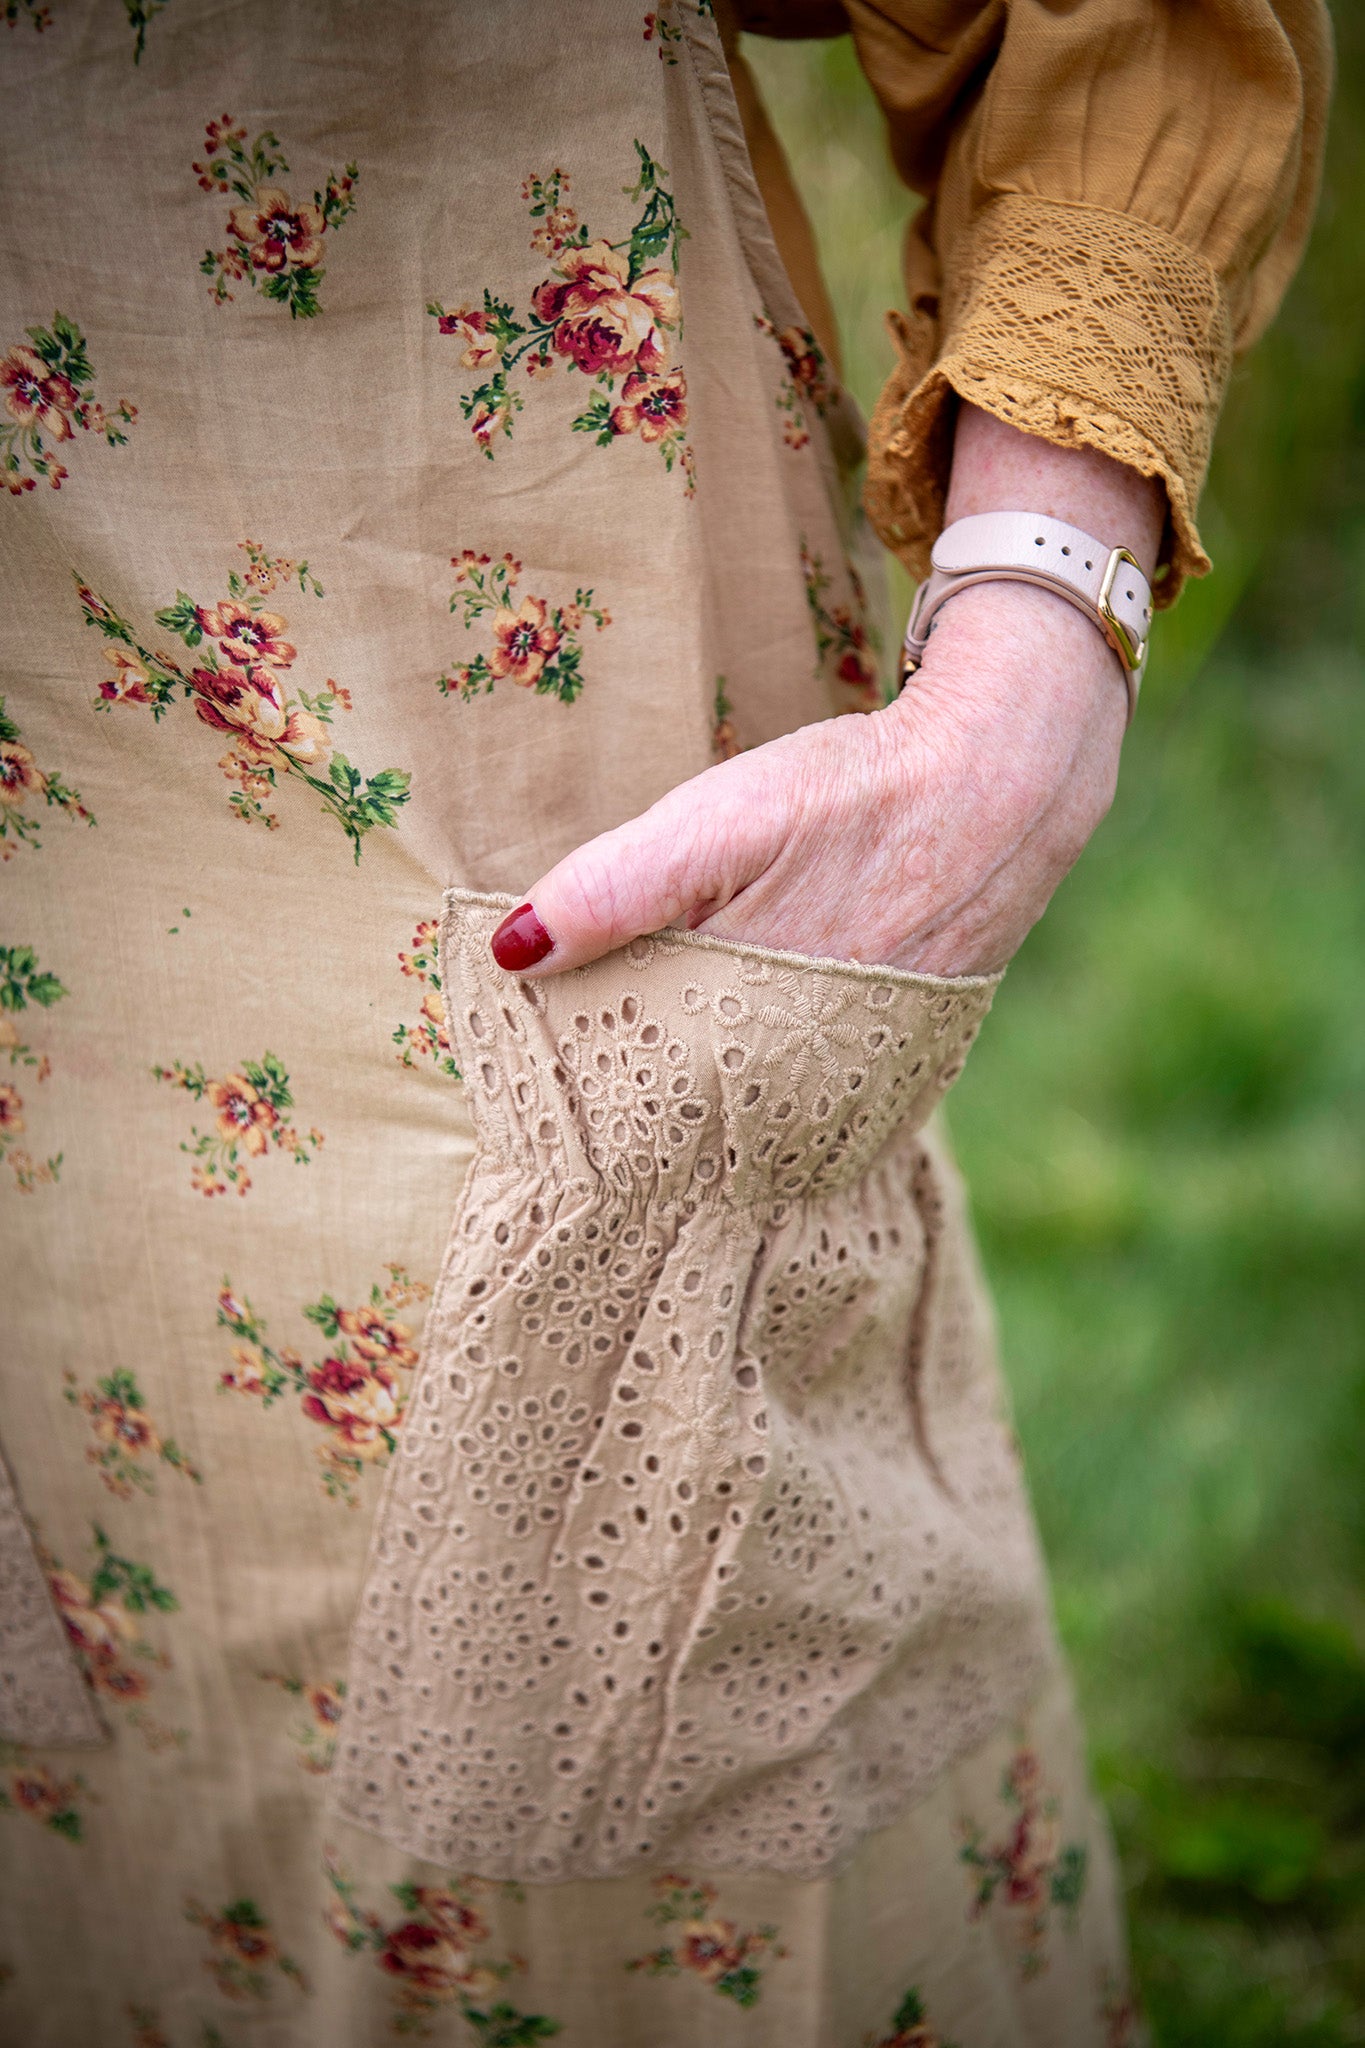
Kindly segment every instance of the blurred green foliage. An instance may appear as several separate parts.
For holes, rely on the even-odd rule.
[[[954,1101],[954,1124],[1000,1309],[1005,1359],[1095,1761],[1123,1852],[1139,1978],[1161,2048],[1342,2048],[1365,2038],[1365,801],[1365,8],[1337,8],[1340,78],[1323,206],[1308,258],[1277,325],[1235,377],[1201,521],[1218,569],[1162,620],[1114,811],[1017,961]],[[911,204],[887,167],[879,117],[847,43],[776,45],[746,45],[810,206],[844,333],[849,383],[869,406],[891,359],[880,315],[899,298],[898,238]]]

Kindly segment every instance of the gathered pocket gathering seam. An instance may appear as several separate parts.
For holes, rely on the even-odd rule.
[[[644,936],[649,944],[716,952],[762,964],[939,993],[962,993],[999,989],[1007,969],[993,973],[945,976],[833,957],[816,956],[705,932],[668,928]],[[444,891],[445,910],[486,909],[511,912],[523,899],[501,892],[481,892],[455,886]]]

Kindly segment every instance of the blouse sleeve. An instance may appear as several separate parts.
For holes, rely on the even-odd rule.
[[[1058,445],[1095,447],[1164,482],[1170,504],[1158,603],[1172,603],[1185,576],[1210,568],[1194,520],[1231,361],[1272,318],[1303,249],[1316,200],[1333,57],[1324,0],[885,0],[844,0],[862,64],[886,113],[900,175],[927,198],[906,239],[907,316],[890,316],[900,358],[873,414],[867,507],[876,529],[918,577],[941,524],[957,396]]]

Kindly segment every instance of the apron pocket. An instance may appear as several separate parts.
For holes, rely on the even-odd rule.
[[[960,1071],[998,978],[948,980],[801,957],[694,934],[660,933],[565,977],[521,982],[496,969],[487,941],[513,899],[449,892],[443,929],[443,987],[478,1139],[427,1326],[423,1361],[383,1500],[353,1635],[346,1711],[331,1788],[341,1814],[428,1860],[525,1880],[613,1874],[653,1855],[679,1814],[698,1812],[728,1773],[719,1746],[692,1738],[698,1703],[679,1698],[692,1653],[732,1580],[773,1481],[768,1381],[780,1325],[756,1297],[790,1236],[842,1286],[856,1272],[861,1324],[882,1320],[876,1360],[902,1382],[921,1267],[895,1221],[918,1239],[909,1164],[918,1133]]]

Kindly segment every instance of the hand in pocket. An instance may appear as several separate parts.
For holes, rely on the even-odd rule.
[[[1126,692],[1116,658],[1090,623],[1050,594],[1020,585],[989,584],[971,588],[945,607],[923,666],[896,703],[879,712],[826,720],[739,755],[678,786],[639,817],[582,845],[540,879],[495,938],[495,958],[514,972],[543,974],[580,966],[646,932],[673,925],[810,955],[951,975],[996,971],[1012,956],[1110,806],[1126,719]]]

